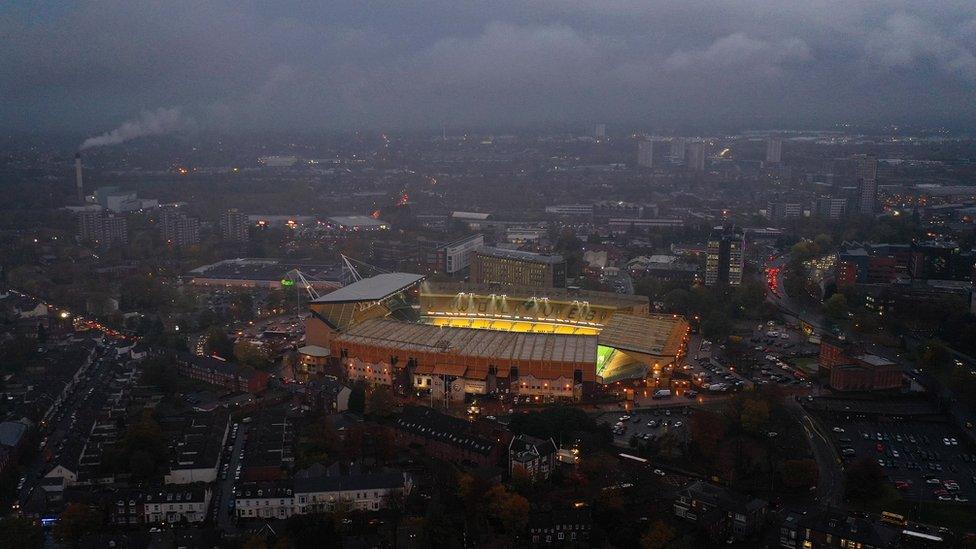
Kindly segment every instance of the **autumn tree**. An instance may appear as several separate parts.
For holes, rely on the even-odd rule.
[[[239,363],[253,367],[257,369],[265,369],[272,365],[268,353],[261,348],[246,341],[240,341],[233,346],[233,353],[234,357]]]
[[[395,403],[393,393],[389,387],[383,386],[376,386],[369,392],[366,404],[366,410],[368,414],[378,417],[388,417],[392,414]]]
[[[739,418],[743,430],[751,434],[757,435],[763,433],[766,429],[770,416],[770,406],[765,400],[757,399],[747,399],[743,403]]]
[[[489,516],[503,526],[505,531],[511,534],[516,534],[524,530],[527,524],[530,507],[528,500],[519,494],[507,491],[502,485],[495,485],[485,495]]]
[[[868,502],[878,497],[883,493],[884,485],[884,472],[874,459],[864,458],[857,461],[847,468],[845,482],[845,493],[848,499],[858,502]]]
[[[204,344],[205,352],[210,355],[216,355],[222,358],[229,360],[234,357],[234,344],[224,330],[216,326],[211,326],[207,331],[205,335],[205,342]]]
[[[663,549],[675,538],[675,531],[663,521],[659,519],[652,523],[648,529],[641,538],[640,543],[642,549]]]
[[[11,515],[0,520],[0,547],[15,547],[27,549],[33,549],[42,547],[44,543],[44,533],[40,525],[34,520],[23,517]]]
[[[818,479],[818,468],[816,462],[811,459],[796,459],[783,461],[782,475],[784,485],[788,488],[794,489],[811,487],[815,485]]]
[[[85,535],[98,531],[102,526],[102,515],[95,507],[78,503],[70,503],[61,514],[53,529],[53,533],[56,540],[74,547]]]

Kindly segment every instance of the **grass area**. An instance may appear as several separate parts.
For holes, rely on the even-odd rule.
[[[815,375],[818,370],[818,357],[804,357],[802,358],[797,358],[792,361],[795,367],[796,367],[810,375]]]
[[[976,532],[976,524],[973,519],[974,511],[972,506],[946,502],[934,501],[917,502],[904,499],[898,491],[892,486],[886,485],[884,494],[874,501],[862,506],[854,506],[867,511],[877,513],[884,511],[894,512],[905,516],[911,521],[947,527],[958,535],[969,532]]]

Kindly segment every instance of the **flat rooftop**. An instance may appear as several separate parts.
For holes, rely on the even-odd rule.
[[[424,279],[423,275],[408,273],[384,273],[352,283],[337,290],[313,300],[313,303],[346,303],[364,301],[379,301],[408,288]]]
[[[359,215],[353,215],[351,216],[336,216],[328,217],[327,220],[333,224],[345,227],[386,227],[390,226],[387,222],[367,216]]]
[[[549,264],[557,264],[565,261],[562,255],[545,255],[531,252],[493,247],[485,247],[476,251],[478,255],[509,259]]]

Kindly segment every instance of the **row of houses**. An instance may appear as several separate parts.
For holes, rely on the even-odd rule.
[[[249,482],[241,484],[235,491],[235,511],[238,518],[284,519],[298,515],[332,512],[342,508],[349,510],[372,511],[388,508],[391,503],[409,494],[413,484],[409,475],[400,471],[382,469],[375,471],[367,471],[356,468],[344,473],[333,467],[322,475],[314,476],[296,475],[294,479],[264,482]]]
[[[185,377],[221,387],[233,391],[240,391],[252,393],[259,393],[266,389],[270,376],[267,372],[259,371],[252,367],[243,365],[217,358],[193,355],[186,353],[179,356],[177,360],[177,370],[179,374]]]

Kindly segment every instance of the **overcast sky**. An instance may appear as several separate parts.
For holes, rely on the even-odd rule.
[[[762,128],[898,122],[969,124],[976,118],[976,1],[972,0],[717,0],[484,0],[264,2],[142,2],[138,0],[43,3],[13,0],[0,5],[0,128],[18,130],[67,131],[98,135],[144,113],[175,109],[193,127],[217,130],[252,129],[292,130],[453,128],[470,127],[500,128],[607,123],[618,128],[694,126]]]

